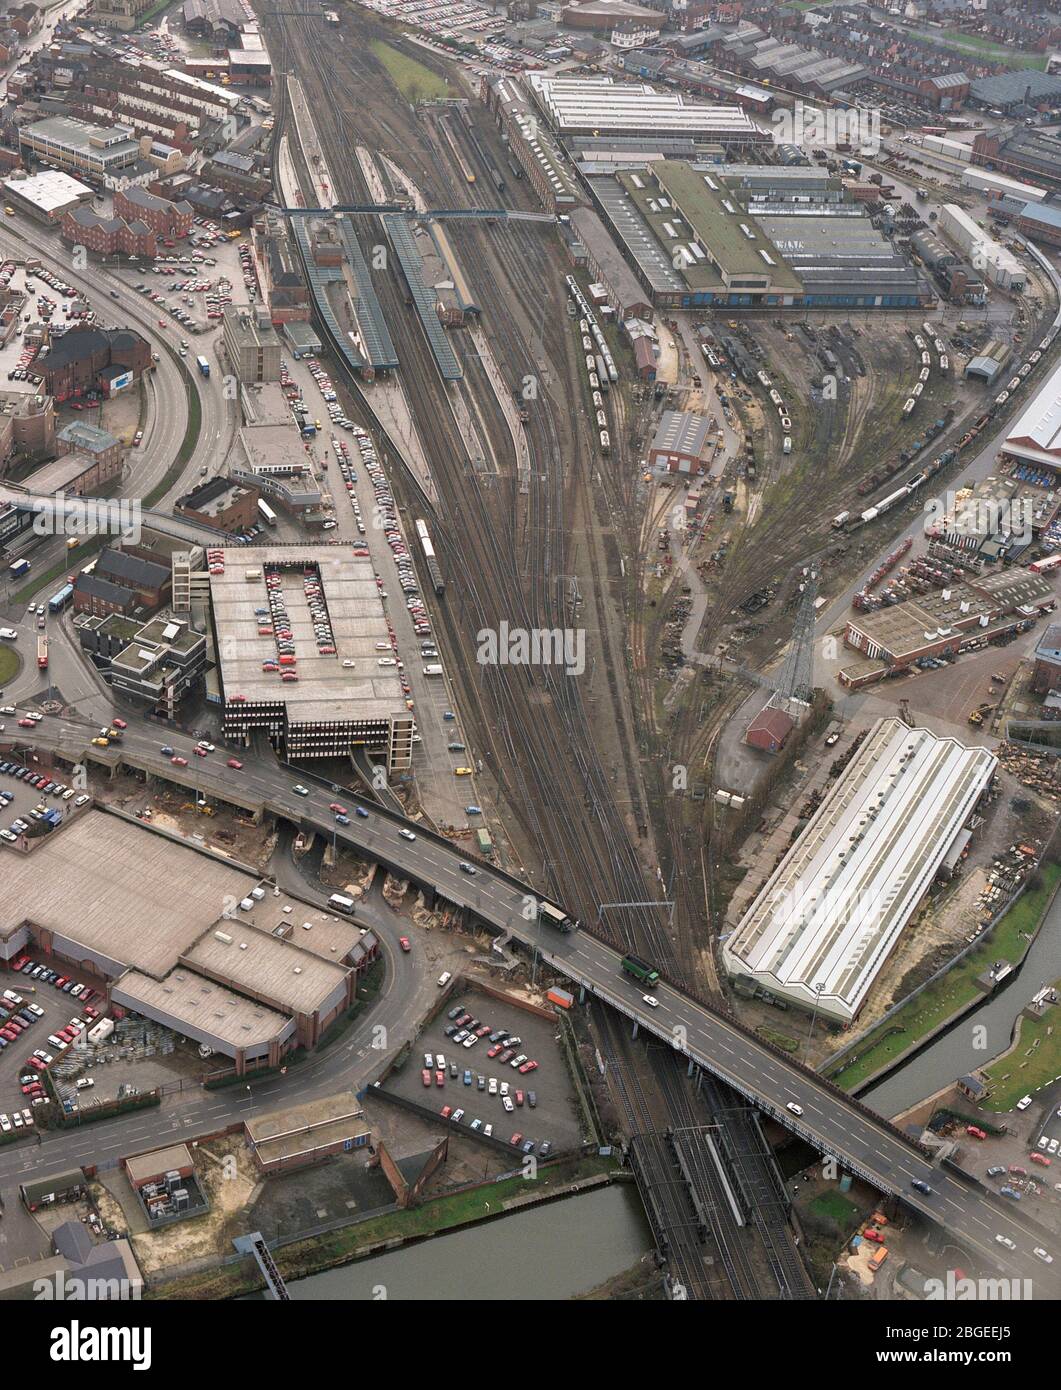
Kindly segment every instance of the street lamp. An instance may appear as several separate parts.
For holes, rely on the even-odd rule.
[[[814,990],[815,998],[810,1027],[804,1047],[804,1055],[806,1055],[813,1033],[820,996],[825,987],[824,982],[819,982],[814,985]]]

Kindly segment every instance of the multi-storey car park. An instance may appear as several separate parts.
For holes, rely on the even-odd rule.
[[[296,759],[351,756],[358,747],[383,756],[392,771],[411,764],[413,719],[402,692],[400,676],[393,662],[386,618],[372,562],[327,545],[279,545],[224,551],[226,562],[210,564],[210,605],[219,689],[210,696],[222,703],[224,737],[247,740],[255,730],[264,730],[283,755]]]
[[[846,1023],[853,1020],[943,862],[992,780],[998,759],[984,747],[969,747],[893,718],[880,719],[723,947],[723,958],[729,974],[774,996]]]

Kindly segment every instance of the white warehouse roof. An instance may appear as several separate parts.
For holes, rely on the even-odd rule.
[[[1005,453],[1033,462],[1061,469],[1061,365],[1058,365],[1031,399],[1025,409],[1015,422],[1002,447]]]
[[[729,974],[751,979],[774,994],[811,1009],[845,1022],[856,1016],[874,981],[993,774],[998,759],[984,747],[969,747],[890,717],[879,721],[725,944],[723,956]]]
[[[689,101],[678,93],[658,92],[647,84],[613,83],[610,79],[554,78],[534,73],[527,80],[539,104],[556,130],[562,135],[588,131],[602,136],[635,130],[657,138],[668,136],[707,136],[717,137],[754,135],[757,129],[748,114],[738,105],[707,105]]]

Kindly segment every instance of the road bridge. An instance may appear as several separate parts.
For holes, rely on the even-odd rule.
[[[90,744],[95,730],[86,723],[47,716],[32,733],[32,747],[50,750],[71,762],[96,761],[114,767],[124,764],[238,805],[258,802],[260,809],[326,836],[421,887],[429,901],[440,897],[494,931],[515,938],[540,961],[626,1017],[635,1032],[644,1029],[835,1162],[835,1169],[850,1172],[941,1226],[973,1252],[1016,1277],[1035,1278],[1035,1288],[1061,1297],[1061,1269],[1038,1261],[1032,1250],[1052,1244],[1053,1236],[1005,1200],[953,1167],[940,1167],[900,1129],[740,1023],[718,1002],[704,1000],[662,978],[650,998],[620,967],[623,951],[586,926],[567,936],[537,921],[538,898],[531,886],[494,865],[478,861],[474,876],[462,871],[463,851],[444,837],[384,807],[372,806],[368,818],[352,817],[350,826],[338,826],[329,808],[335,787],[303,770],[248,756],[241,771],[227,769],[221,756],[197,758],[190,737],[146,725],[129,727],[119,748],[97,749]],[[188,767],[174,767],[160,749],[163,742],[188,759]],[[915,1179],[930,1185],[926,1195],[910,1187]],[[995,1241],[999,1233],[1014,1242],[1012,1251]],[[294,791],[297,782],[308,788],[305,796]]]

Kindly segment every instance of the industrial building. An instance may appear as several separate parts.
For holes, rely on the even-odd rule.
[[[723,946],[723,961],[728,974],[743,985],[847,1025],[857,1017],[877,977],[933,882],[939,868],[991,784],[998,759],[986,748],[968,747],[892,717],[879,720]]]
[[[1023,182],[1030,182],[1056,190],[1061,188],[1061,139],[1051,131],[1019,126],[1008,135],[1003,131],[984,131],[977,134],[973,142],[973,164],[988,166],[993,170]],[[1026,71],[1011,75],[1020,78],[1036,76]]]
[[[1035,393],[1013,425],[1002,446],[1002,452],[1007,456],[1054,469],[1061,469],[1061,365],[1057,365]]]
[[[845,643],[865,656],[866,660],[840,672],[840,681],[853,689],[882,677],[890,670],[907,668],[924,658],[951,658],[1031,622],[1056,606],[1052,587],[1046,578],[1023,570],[1005,569],[850,618],[845,629]]]
[[[54,116],[19,128],[19,147],[24,159],[36,161],[61,170],[69,170],[95,178],[108,187],[111,178],[140,159],[140,147],[129,126],[101,126],[64,116]]]
[[[70,176],[57,170],[46,170],[34,175],[14,176],[4,180],[4,197],[10,205],[38,221],[50,224],[61,223],[66,215],[86,204],[90,204],[95,196],[91,188]]]
[[[648,84],[613,83],[610,78],[552,77],[532,72],[525,82],[541,114],[560,140],[579,135],[610,136],[638,136],[652,139],[685,137],[732,146],[769,145],[770,134],[758,128],[745,111],[736,105],[707,105],[689,101],[678,92],[658,92]]]
[[[406,705],[396,667],[382,666],[376,644],[388,640],[387,622],[371,559],[353,557],[342,548],[323,546],[242,547],[225,553],[227,564],[211,567],[210,598],[219,689],[214,697],[222,703],[225,738],[247,740],[259,729],[287,756],[299,759],[351,756],[359,747],[382,756],[391,770],[411,766],[413,717]],[[275,622],[270,617],[270,597],[281,597],[284,616]],[[290,652],[281,652],[277,631],[290,631]],[[321,607],[326,615],[327,640],[322,640]]]
[[[689,308],[714,305],[730,308],[827,306],[879,308],[926,307],[936,301],[931,284],[923,272],[909,263],[871,223],[862,204],[841,201],[843,193],[813,170],[773,168],[757,173],[752,166],[738,165],[731,180],[727,166],[705,167],[682,160],[653,161],[642,173],[628,170],[611,177],[587,178],[587,185],[614,232],[625,256],[658,307]]]
[[[1026,268],[1015,255],[985,233],[971,216],[957,204],[944,204],[940,211],[938,226],[943,235],[951,240],[969,258],[976,269],[981,269],[987,279],[998,287],[1014,293],[1023,292],[1027,278]]]
[[[582,201],[566,169],[564,160],[550,135],[539,119],[523,86],[511,77],[483,77],[479,94],[484,104],[492,111],[499,126],[508,140],[510,152],[517,171],[522,170],[545,208],[553,212],[566,212]]]
[[[668,410],[663,412],[649,448],[648,461],[651,467],[679,473],[696,474],[703,471],[703,455],[709,431],[709,420],[706,416]]]
[[[247,872],[131,821],[91,808],[20,856],[11,856],[0,913],[0,959],[9,960],[30,949],[38,960],[72,964],[108,994],[107,1005],[129,1008],[234,1061],[238,1074],[254,1063],[274,1065],[293,1047],[315,1047],[325,1029],[354,1001],[357,973],[378,956],[378,941],[350,920],[263,887]]]

